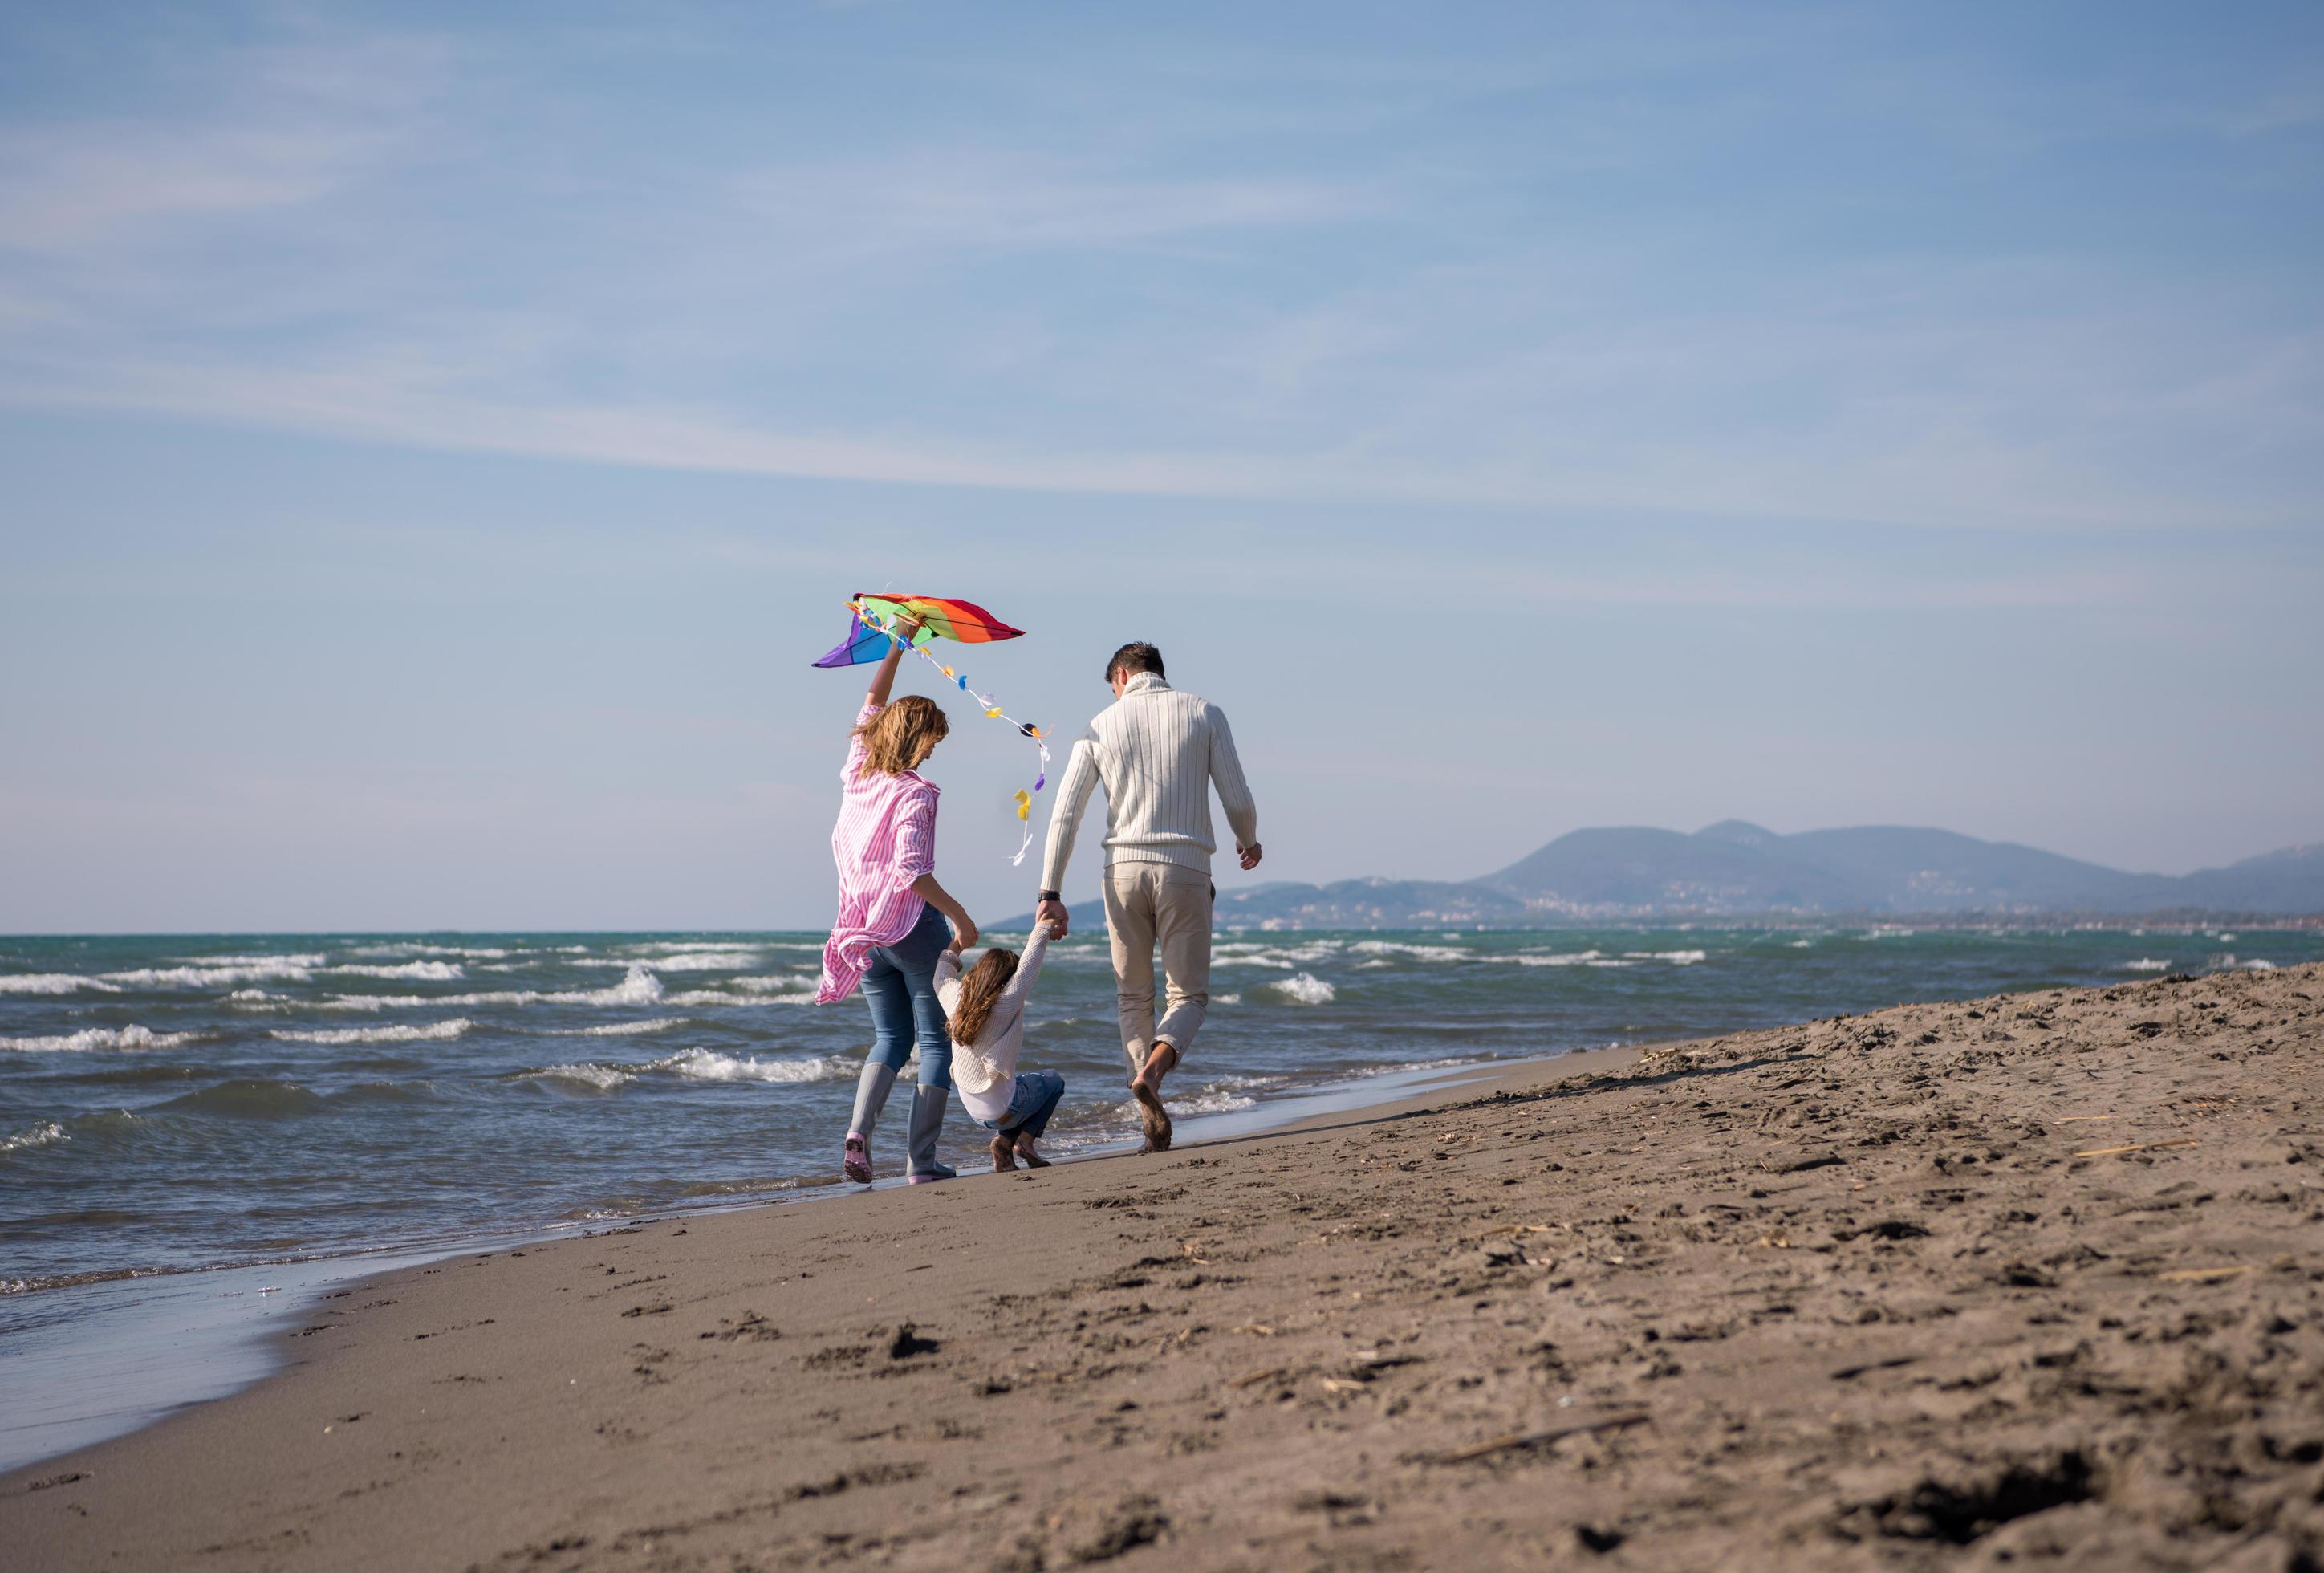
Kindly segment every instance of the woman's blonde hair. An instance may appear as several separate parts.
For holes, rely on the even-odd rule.
[[[942,709],[926,697],[908,695],[892,701],[856,729],[855,735],[864,740],[867,751],[865,768],[890,775],[918,768],[948,733],[948,722]]]
[[[988,950],[963,978],[957,1004],[948,1021],[948,1033],[955,1044],[973,1046],[988,1023],[998,995],[1013,976],[1019,967],[1018,953],[997,946]]]

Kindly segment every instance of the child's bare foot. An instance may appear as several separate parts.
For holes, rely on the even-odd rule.
[[[1015,1156],[1029,1168],[1038,1168],[1050,1166],[1050,1161],[1038,1155],[1035,1149],[1035,1139],[1029,1133],[1020,1133],[1015,1139],[1013,1149]]]
[[[1017,1168],[1015,1149],[1010,1136],[997,1133],[992,1138],[990,1146],[993,1170],[997,1171],[1010,1171]]]

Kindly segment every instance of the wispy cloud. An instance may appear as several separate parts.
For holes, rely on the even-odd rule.
[[[1360,182],[1251,176],[1183,177],[1141,175],[1074,160],[1002,150],[926,149],[873,159],[844,159],[779,166],[751,172],[733,182],[742,217],[775,225],[799,239],[845,255],[859,251],[1019,251],[1119,245],[1234,229],[1296,227],[1383,215],[1392,209],[1386,193]]]
[[[2028,254],[2007,240],[1868,245],[1851,235],[1807,252],[1757,232],[1824,221],[1769,174],[1769,219],[1716,182],[1673,183],[1693,151],[1672,123],[1627,148],[1615,174],[1576,154],[1559,93],[1650,95],[1674,79],[1725,81],[1715,124],[1781,143],[1796,112],[1737,88],[1734,61],[1777,71],[1784,51],[1728,30],[1665,46],[1635,28],[1509,56],[1225,52],[1058,72],[1038,115],[1012,124],[947,61],[928,78],[971,97],[872,134],[829,135],[814,82],[790,78],[795,135],[733,136],[730,117],[671,124],[663,141],[623,134],[603,60],[429,39],[336,37],[189,51],[144,106],[0,116],[0,403],[178,416],[398,444],[714,472],[1057,492],[1675,514],[1709,517],[2141,530],[2312,523],[2323,399],[2312,310],[2219,264],[2198,284],[2158,275],[2136,255]],[[1406,153],[1376,159],[1370,127],[1294,115],[1236,146],[1221,125],[1397,95]],[[1778,33],[1826,69],[1860,42],[1851,31],[1794,16]],[[1962,68],[1886,60],[1923,114]],[[1038,97],[1040,71],[988,67],[989,92]],[[2030,95],[2015,79],[1977,112],[2014,125]],[[945,134],[964,108],[985,109],[974,136]]]

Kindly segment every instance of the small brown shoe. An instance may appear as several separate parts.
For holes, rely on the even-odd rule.
[[[998,1171],[1010,1171],[1018,1168],[1012,1139],[1005,1134],[995,1133],[990,1144],[993,1170]]]

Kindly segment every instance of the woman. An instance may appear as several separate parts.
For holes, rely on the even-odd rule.
[[[875,1038],[862,1070],[842,1160],[847,1180],[872,1182],[869,1140],[897,1076],[918,1044],[918,1072],[908,1131],[907,1175],[912,1184],[953,1178],[956,1170],[936,1161],[936,1151],[951,1086],[949,1036],[935,982],[936,963],[949,944],[973,944],[978,927],[933,875],[937,788],[916,773],[949,730],[943,710],[919,695],[888,702],[905,643],[896,643],[880,666],[857,719],[842,778],[844,802],[831,841],[838,874],[838,914],[825,949],[817,1004],[835,1003],[861,986],[871,1010]],[[895,627],[907,644],[919,628],[907,619]]]

